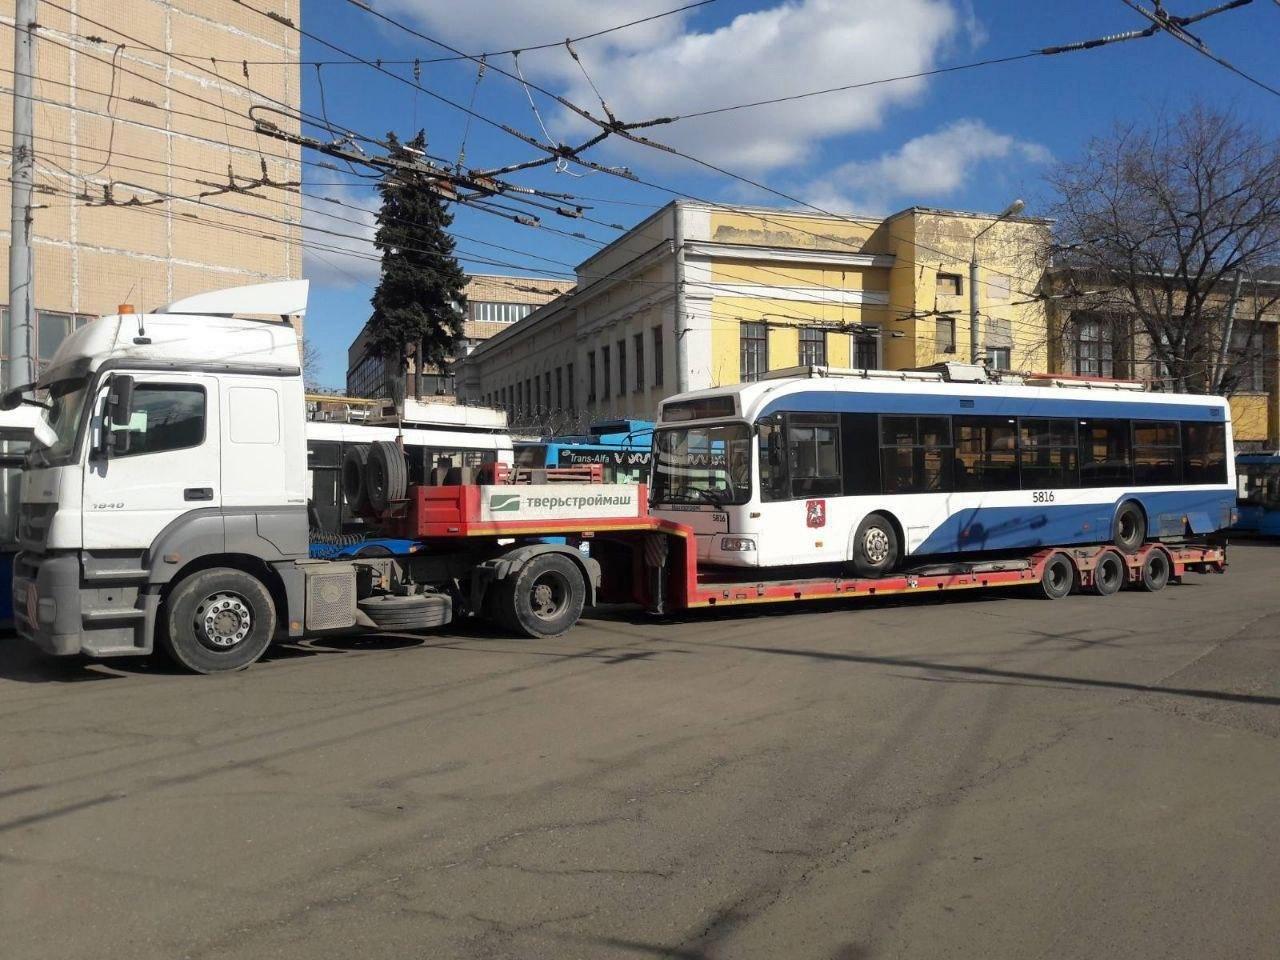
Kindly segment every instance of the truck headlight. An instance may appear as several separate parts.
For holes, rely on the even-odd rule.
[[[741,552],[754,551],[757,549],[754,539],[741,537],[723,537],[721,541],[721,550],[724,552]]]

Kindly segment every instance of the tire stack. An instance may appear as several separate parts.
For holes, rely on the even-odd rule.
[[[397,443],[390,441],[377,441],[371,444],[351,446],[347,449],[342,466],[342,483],[344,496],[353,513],[364,516],[378,516],[384,514],[393,503],[405,499],[408,488],[408,470],[404,453]]]

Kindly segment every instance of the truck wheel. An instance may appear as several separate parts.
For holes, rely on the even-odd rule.
[[[366,494],[371,508],[378,513],[385,512],[392,502],[404,499],[408,486],[407,467],[403,451],[393,441],[377,441],[371,445],[365,477]]]
[[[852,563],[854,571],[858,576],[876,578],[887,575],[895,569],[900,559],[900,546],[895,526],[885,514],[872,513],[863,520],[855,532]]]
[[[1143,590],[1150,592],[1155,592],[1161,590],[1168,584],[1171,573],[1171,567],[1169,559],[1162,549],[1156,548],[1151,550],[1144,561],[1141,573],[1140,585]]]
[[[274,635],[276,624],[275,606],[267,588],[253,575],[231,568],[212,568],[196,572],[178,584],[166,600],[160,643],[173,660],[190,671],[205,674],[243,669],[260,658]]]
[[[1118,592],[1124,584],[1127,576],[1127,570],[1125,561],[1120,555],[1108,549],[1098,559],[1094,567],[1092,579],[1092,592],[1099,596],[1111,596]]]
[[[366,477],[369,449],[367,445],[362,444],[348,447],[344,455],[342,467],[342,486],[345,499],[352,512],[357,514],[367,512],[369,508],[367,493]]]
[[[1147,534],[1145,517],[1142,510],[1136,503],[1129,501],[1122,505],[1113,522],[1113,543],[1123,552],[1132,554],[1138,552],[1146,541]]]
[[[1045,562],[1040,582],[1040,588],[1044,597],[1048,599],[1061,599],[1070,594],[1075,582],[1075,569],[1074,565],[1068,556],[1062,553],[1055,553]]]
[[[512,630],[533,638],[551,637],[566,633],[578,620],[585,604],[586,586],[580,569],[570,558],[557,554],[543,554],[534,557],[513,576],[494,584],[494,611],[501,623]]]

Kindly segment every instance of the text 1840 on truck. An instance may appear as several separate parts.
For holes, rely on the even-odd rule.
[[[796,367],[755,382],[669,398],[655,428],[651,486],[584,482],[600,470],[441,464],[409,474],[404,443],[386,440],[349,448],[343,470],[346,500],[381,537],[315,559],[309,534],[305,406],[296,335],[287,318],[306,310],[305,280],[199,294],[153,313],[101,317],[67,337],[37,383],[4,396],[4,407],[33,403],[43,408],[24,467],[13,591],[18,632],[50,654],[103,657],[148,654],[158,645],[191,671],[217,672],[245,667],[273,641],[363,630],[414,631],[480,616],[527,637],[557,636],[572,627],[588,604],[625,601],[657,613],[702,607],[1023,586],[1055,599],[1079,588],[1106,597],[1126,585],[1156,591],[1188,571],[1223,571],[1226,550],[1203,536],[1231,524],[1234,499],[1229,409],[1222,399],[1151,394],[1115,382],[993,381],[978,367],[885,373]]]

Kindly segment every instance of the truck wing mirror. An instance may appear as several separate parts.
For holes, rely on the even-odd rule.
[[[27,388],[23,387],[18,387],[3,393],[0,397],[0,411],[10,411],[15,409],[21,405],[24,394]]]
[[[111,378],[110,386],[106,403],[111,425],[117,427],[129,427],[132,417],[132,406],[134,387],[134,381],[132,377],[127,375],[116,375]]]

